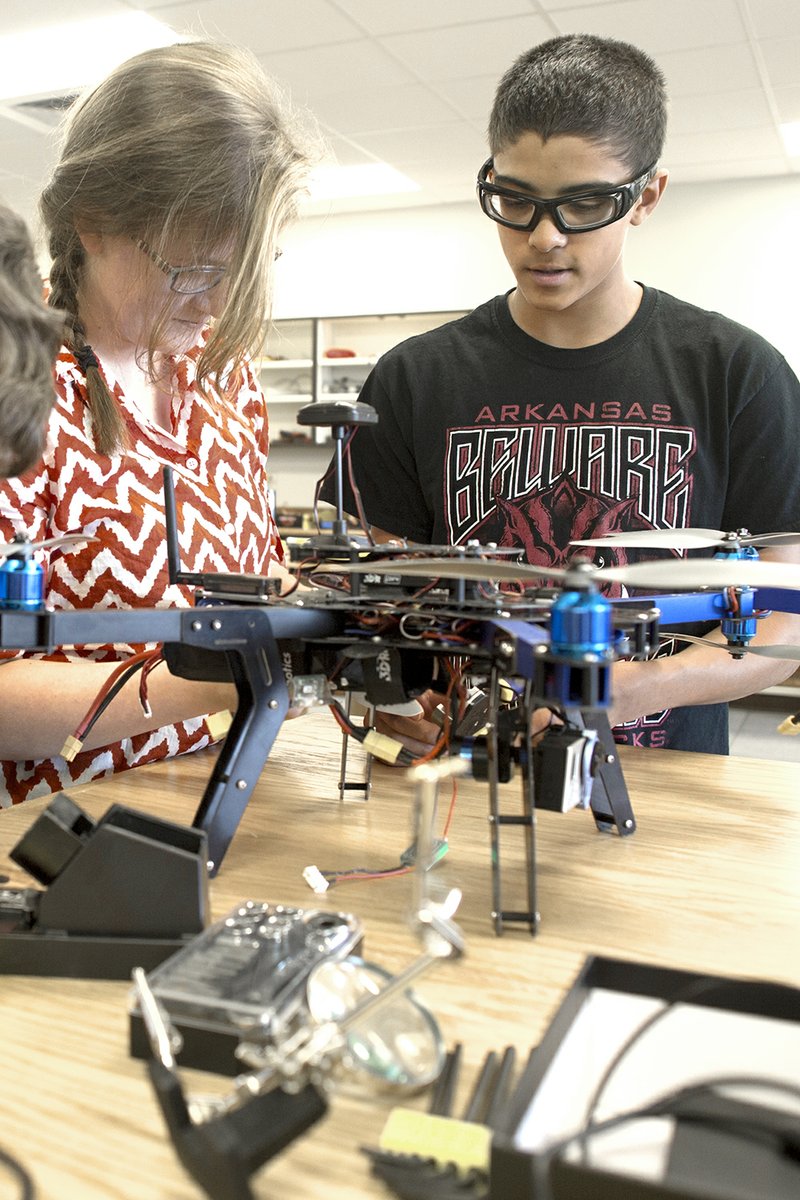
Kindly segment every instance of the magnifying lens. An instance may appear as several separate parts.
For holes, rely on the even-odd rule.
[[[426,1087],[438,1077],[443,1067],[446,1051],[441,1031],[433,1015],[408,989],[371,1008],[352,1023],[346,1021],[347,1016],[367,999],[378,995],[395,978],[382,967],[355,957],[349,957],[342,960],[321,962],[311,971],[306,988],[306,1003],[312,1019],[317,1023],[333,1022],[346,1027],[346,1062],[349,1069],[360,1081],[365,1079],[375,1086],[413,1091]]]

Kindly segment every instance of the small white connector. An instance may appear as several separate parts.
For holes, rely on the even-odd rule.
[[[324,877],[316,865],[311,864],[305,867],[302,872],[302,876],[310,888],[317,894],[323,894],[328,890],[330,885],[328,880]]]
[[[394,765],[404,749],[403,744],[396,740],[371,729],[364,738],[363,743],[365,750],[380,760]]]

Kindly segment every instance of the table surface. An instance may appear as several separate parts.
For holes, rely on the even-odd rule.
[[[462,1042],[464,1057],[455,1112],[460,1111],[486,1052],[514,1044],[524,1062],[587,956],[594,953],[728,975],[765,978],[800,986],[800,771],[791,763],[621,748],[621,759],[639,829],[631,838],[600,834],[587,811],[537,814],[539,935],[514,927],[497,938],[492,924],[487,792],[478,782],[460,780],[448,855],[436,872],[465,893],[457,919],[466,939],[466,956],[458,962],[444,962],[416,988],[438,1019],[447,1044]],[[25,1163],[43,1200],[178,1200],[199,1195],[170,1145],[142,1063],[128,1057],[128,983],[3,976],[0,1038],[4,1100],[0,1145]],[[410,876],[339,885],[319,901],[300,875],[309,862],[326,869],[393,867],[411,840],[412,788],[404,772],[376,765],[370,799],[337,799],[340,735],[330,716],[322,711],[284,725],[211,892],[212,916],[220,918],[244,898],[353,912],[366,926],[365,955],[396,973],[419,952],[407,921],[413,891]],[[389,1194],[371,1176],[359,1145],[376,1145],[390,1108],[408,1099],[336,1092],[328,1117],[253,1178],[257,1197],[340,1200]],[[140,769],[69,793],[93,817],[116,802],[190,825],[213,764],[210,752]],[[5,856],[48,801],[37,801],[0,813],[0,867],[17,887],[31,881]],[[506,908],[525,898],[522,834],[511,827],[501,839]],[[503,788],[503,809],[519,808],[519,779]],[[350,755],[353,776],[361,767],[358,746]],[[16,1194],[0,1173],[0,1197]],[[450,785],[442,785],[440,811],[447,807]],[[195,1071],[183,1080],[197,1091]],[[424,1095],[409,1102],[424,1108]]]

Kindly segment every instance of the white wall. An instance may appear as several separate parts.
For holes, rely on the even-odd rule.
[[[278,317],[471,308],[514,284],[494,231],[475,203],[393,210],[304,219],[286,234],[277,283],[274,315]],[[759,331],[779,348],[800,374],[800,353],[798,285],[800,278],[800,176],[669,186],[655,215],[643,227],[631,230],[626,258],[631,273],[637,278],[707,308],[716,309]]]

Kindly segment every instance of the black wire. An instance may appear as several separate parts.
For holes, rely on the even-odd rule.
[[[15,1177],[20,1186],[20,1200],[34,1200],[35,1194],[35,1188],[32,1178],[23,1165],[6,1151],[0,1148],[0,1165],[6,1168],[10,1174]]]
[[[652,1014],[633,1031],[614,1055],[601,1076],[591,1096],[587,1109],[584,1128],[578,1135],[582,1150],[582,1158],[586,1161],[588,1136],[591,1135],[594,1118],[599,1102],[611,1078],[625,1058],[646,1033],[673,1011],[676,1005],[686,1002],[726,984],[721,984],[719,980],[706,977],[692,982],[681,989],[660,1009]]]
[[[132,664],[118,676],[114,683],[99,705],[96,711],[82,733],[81,740],[85,740],[98,720],[127,683],[144,667],[146,660],[141,660]]]
[[[582,1145],[582,1164],[589,1167],[586,1151],[586,1135],[593,1136],[632,1121],[643,1118],[675,1115],[673,1110],[678,1102],[705,1096],[722,1088],[745,1087],[779,1091],[800,1100],[800,1087],[789,1082],[755,1076],[718,1076],[667,1093],[647,1104],[631,1109],[585,1128],[579,1134],[571,1135],[556,1146],[554,1151],[548,1151],[548,1159],[560,1153],[568,1146],[579,1139]],[[751,1122],[732,1121],[727,1122],[736,1136],[758,1140],[770,1131]]]

